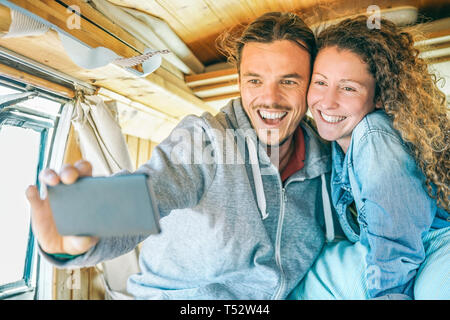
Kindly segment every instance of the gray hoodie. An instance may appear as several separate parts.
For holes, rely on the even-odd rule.
[[[135,172],[147,174],[154,190],[161,216],[161,234],[144,237],[133,236],[102,238],[95,247],[83,255],[68,261],[58,260],[47,256],[53,263],[60,267],[93,265],[126,253],[145,239],[140,254],[141,273],[133,275],[128,280],[128,291],[138,299],[284,299],[303,277],[318,255],[326,238],[333,238],[331,212],[327,186],[331,164],[329,145],[321,142],[316,134],[306,122],[300,123],[304,133],[306,155],[303,168],[282,183],[278,169],[271,162],[264,148],[258,144],[256,135],[240,102],[238,98],[231,102],[215,116],[205,112],[201,117],[188,116],[181,121],[168,138],[155,148],[149,161]]]

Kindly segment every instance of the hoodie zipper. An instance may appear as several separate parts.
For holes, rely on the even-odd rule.
[[[274,300],[279,300],[282,293],[286,284],[286,277],[282,266],[281,259],[281,240],[283,223],[285,211],[285,205],[286,201],[285,188],[282,188],[281,207],[280,214],[277,227],[276,239],[275,248],[275,255],[276,263],[279,269],[281,274],[280,279],[280,285],[274,297]]]

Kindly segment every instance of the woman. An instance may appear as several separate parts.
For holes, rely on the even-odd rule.
[[[368,29],[366,16],[345,20],[321,32],[318,37],[318,50],[308,95],[308,104],[316,122],[320,136],[332,142],[333,168],[331,185],[333,202],[342,228],[349,240],[327,245],[311,270],[294,293],[294,298],[307,299],[410,299],[450,299],[450,277],[449,166],[450,158],[448,109],[445,96],[436,86],[434,76],[429,74],[426,63],[418,57],[411,35],[400,31],[392,22],[381,19],[381,29]]]

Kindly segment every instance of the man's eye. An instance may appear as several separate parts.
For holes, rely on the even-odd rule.
[[[282,80],[281,83],[287,85],[295,85],[296,83],[295,81],[291,80]]]
[[[262,82],[260,80],[256,79],[252,79],[248,80],[249,83],[254,84],[259,84]]]
[[[345,87],[342,89],[348,92],[352,92],[357,91],[353,88],[349,87]]]

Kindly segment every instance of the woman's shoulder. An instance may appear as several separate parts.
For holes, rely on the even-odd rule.
[[[366,115],[354,129],[352,135],[354,142],[358,143],[376,136],[381,136],[392,139],[404,145],[404,143],[399,132],[394,128],[393,123],[391,119],[388,114],[386,114],[384,110],[376,110]]]

